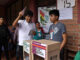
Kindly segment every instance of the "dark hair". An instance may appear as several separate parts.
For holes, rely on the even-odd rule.
[[[50,16],[52,14],[59,17],[59,10],[55,9],[53,11],[52,9],[49,13]]]
[[[2,17],[1,16],[0,19],[2,18],[2,19],[4,22],[4,18]]]
[[[5,19],[3,18],[5,17],[1,17],[0,18],[2,18],[3,22],[3,25],[7,25],[7,23]]]
[[[24,17],[27,16],[31,16],[32,17],[33,16],[33,12],[30,10],[25,10]]]
[[[1,16],[0,16],[0,18],[5,18]]]

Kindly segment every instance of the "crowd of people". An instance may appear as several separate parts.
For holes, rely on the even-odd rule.
[[[22,11],[20,11],[18,16],[14,21],[12,24],[12,25],[10,29],[8,28],[7,24],[4,23],[4,18],[0,17],[0,60],[1,60],[1,56],[2,48],[3,46],[4,48],[5,55],[7,60],[11,60],[10,59],[9,55],[8,50],[11,49],[15,51],[16,59],[17,60],[19,60],[21,57],[21,60],[23,60],[23,41],[26,40],[36,40],[45,39],[45,32],[42,27],[41,27],[39,22],[34,23],[32,22],[33,12],[30,10],[25,10],[24,15]],[[61,43],[60,48],[60,60],[65,60],[63,59],[64,53],[64,46],[66,43],[67,39],[66,28],[64,24],[60,22],[59,21],[59,11],[55,9],[56,10],[52,10],[49,12],[50,18],[50,20],[53,24],[50,26],[49,31],[50,32],[48,32],[50,36],[49,40],[52,40],[57,41]],[[21,19],[22,15],[25,19],[23,20]]]

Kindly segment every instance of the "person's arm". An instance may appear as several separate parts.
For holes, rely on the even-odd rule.
[[[41,32],[44,34],[45,33],[42,27],[41,28]]]
[[[67,35],[66,31],[66,27],[63,23],[61,30],[62,36],[63,39],[61,43],[60,50],[62,50],[65,45],[67,41]]]
[[[9,28],[7,27],[9,26],[4,26],[6,27],[7,35],[8,42],[10,42],[11,43],[13,39],[12,40],[12,35]]]
[[[67,41],[67,34],[65,33],[62,34],[63,40],[61,44],[60,49],[61,51],[62,49],[65,45]]]
[[[18,16],[14,21],[12,25],[14,28],[16,26],[19,20],[22,16],[23,15],[22,11],[18,13],[20,14]]]

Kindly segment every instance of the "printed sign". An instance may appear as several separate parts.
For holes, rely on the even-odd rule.
[[[57,0],[57,8],[60,9],[66,8],[70,8],[74,6],[75,6],[75,0]]]
[[[33,41],[32,46],[32,52],[37,55],[43,58],[45,58],[46,54],[46,45],[44,44],[42,44],[38,42]]]
[[[24,51],[28,53],[29,55],[30,51],[30,43],[24,41],[23,43],[24,47]]]

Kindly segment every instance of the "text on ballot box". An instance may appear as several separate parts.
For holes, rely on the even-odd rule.
[[[46,56],[46,45],[44,44],[38,43],[40,42],[33,41],[32,44],[32,50],[33,54],[35,54],[43,58],[47,57]]]
[[[24,51],[29,54],[30,54],[30,43],[26,42],[23,42],[24,46]]]
[[[23,52],[24,60],[28,59],[29,60],[33,60],[32,57],[32,41],[34,40],[25,40],[23,43]]]

